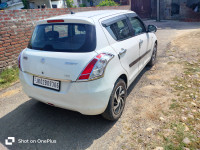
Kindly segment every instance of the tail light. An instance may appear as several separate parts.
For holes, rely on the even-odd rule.
[[[18,57],[18,67],[21,71],[22,70],[21,67],[21,52]]]
[[[90,62],[85,68],[82,72],[77,80],[80,81],[88,80],[92,80],[97,79],[103,77],[105,69],[110,60],[114,57],[114,55],[105,53],[104,53],[97,55],[97,56],[90,61]]]

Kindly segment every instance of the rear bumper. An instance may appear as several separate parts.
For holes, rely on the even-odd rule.
[[[36,86],[33,85],[33,76],[29,74],[20,71],[20,79],[24,92],[30,97],[45,103],[50,103],[57,107],[58,107],[71,110],[80,112],[81,114],[90,115],[95,115],[100,114],[104,112],[107,106],[113,87],[113,85],[107,84],[105,79],[103,78],[97,80],[86,82],[61,82],[61,89],[59,92],[52,90]]]

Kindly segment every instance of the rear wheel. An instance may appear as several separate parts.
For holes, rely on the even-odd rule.
[[[156,62],[157,52],[157,43],[155,43],[153,50],[153,51],[150,62],[149,61],[148,66],[154,66]]]
[[[123,81],[125,80],[119,79],[116,82],[116,83],[114,87],[111,95],[109,101],[108,105],[105,111],[102,115],[104,118],[112,121],[118,120],[122,114],[122,113],[124,109],[126,99],[127,95],[127,91],[125,82]]]

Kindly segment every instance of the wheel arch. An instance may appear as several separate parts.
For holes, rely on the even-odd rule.
[[[119,76],[117,80],[120,79],[124,80],[125,84],[126,82],[126,87],[128,87],[128,79],[126,74],[123,74]]]
[[[154,43],[156,43],[156,46],[158,46],[158,43],[157,38]]]

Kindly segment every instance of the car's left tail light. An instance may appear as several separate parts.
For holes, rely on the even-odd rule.
[[[98,79],[102,77],[103,77],[106,67],[109,62],[114,56],[115,55],[104,53],[97,55],[96,57],[92,59],[82,72],[78,78],[77,80],[80,81],[85,81]]]
[[[22,70],[21,67],[21,52],[18,57],[18,67],[21,71]]]

